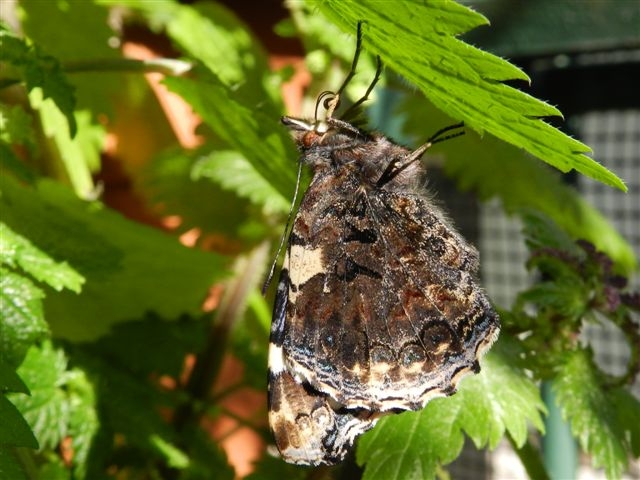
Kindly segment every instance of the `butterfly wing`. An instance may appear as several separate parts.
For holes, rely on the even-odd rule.
[[[410,190],[401,191],[367,187],[348,167],[316,175],[304,198],[292,229],[286,262],[288,293],[286,304],[281,306],[286,320],[281,341],[286,369],[298,383],[306,383],[346,408],[364,408],[371,411],[414,410],[422,408],[430,398],[453,393],[462,375],[479,370],[478,358],[493,342],[499,329],[497,316],[473,277],[477,264],[477,253],[449,225],[427,198]]]
[[[323,464],[331,465],[342,461],[358,436],[374,426],[378,418],[375,413],[360,409],[336,409],[335,404],[328,395],[315,390],[306,382],[298,382],[287,369],[282,345],[286,323],[286,308],[290,285],[286,266],[281,273],[274,311],[269,352],[269,383],[268,387],[269,423],[278,449],[283,459],[290,463],[315,466]],[[289,263],[286,258],[285,265]]]

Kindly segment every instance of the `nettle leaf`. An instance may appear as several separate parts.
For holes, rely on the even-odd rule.
[[[5,363],[4,350],[0,350],[0,418],[3,420],[0,423],[0,450],[7,446],[16,446],[37,449],[39,444],[25,419],[17,409],[6,397],[6,393],[17,393],[30,395],[30,391],[21,378],[9,364]],[[0,474],[5,473],[3,468],[2,459],[0,459]],[[8,456],[7,461],[12,460]]]
[[[186,480],[204,480],[208,479],[231,480],[237,477],[234,469],[229,463],[223,449],[219,443],[212,442],[209,433],[202,429],[190,430],[184,437],[188,443],[187,447],[190,455],[188,468],[184,470],[182,477]]]
[[[166,28],[168,35],[186,56],[201,62],[201,68],[195,69],[191,78],[166,78],[164,82],[168,88],[183,97],[227,146],[226,150],[233,149],[250,163],[243,165],[233,161],[234,172],[228,174],[225,182],[220,185],[253,202],[266,201],[267,212],[286,213],[295,180],[295,160],[298,156],[287,130],[281,126],[279,119],[283,111],[278,86],[268,67],[267,55],[245,24],[226,8],[213,2],[194,6],[181,5],[171,2],[150,2],[131,0],[126,5],[142,12],[159,28]],[[241,174],[253,181],[240,184],[229,179],[234,177],[233,173]]]
[[[619,388],[604,387],[601,375],[592,360],[592,356],[589,350],[581,349],[566,353],[566,362],[560,367],[552,386],[563,417],[570,422],[572,432],[578,439],[583,450],[592,455],[594,467],[603,467],[608,478],[614,479],[621,478],[628,466],[628,454],[638,454],[640,434],[640,402]]]
[[[33,126],[33,118],[25,110],[22,105],[12,105],[0,104],[0,140],[8,144],[15,144],[25,146],[31,151],[35,150],[36,146],[35,134]]]
[[[52,100],[63,114],[69,129],[71,137],[75,136],[77,129],[76,121],[73,113],[76,101],[74,88],[67,80],[58,61],[53,57],[44,53],[37,45],[28,45],[23,39],[19,39],[5,29],[0,27],[0,48],[3,52],[2,60],[20,69],[22,78],[17,80],[25,80],[27,90],[31,92],[37,88],[41,89],[43,98]]]
[[[146,311],[153,311],[164,318],[177,318],[184,313],[198,313],[212,283],[224,276],[225,259],[217,255],[184,247],[177,240],[157,230],[137,224],[106,208],[98,202],[85,202],[79,199],[67,188],[57,183],[45,180],[38,181],[36,189],[21,186],[9,176],[0,176],[0,204],[6,224],[54,258],[67,261],[87,280],[80,295],[66,291],[47,296],[44,304],[48,322],[55,335],[76,340],[91,340],[105,334],[114,324],[143,316]]]
[[[534,285],[518,296],[519,300],[532,303],[541,309],[549,309],[565,318],[578,318],[586,311],[587,307],[586,301],[588,292],[588,288],[578,278],[575,283],[565,280],[561,281],[547,282],[541,282]]]
[[[272,205],[277,206],[288,205],[293,191],[296,153],[291,139],[275,118],[259,110],[252,110],[238,102],[234,94],[210,74],[203,71],[196,79],[178,78],[166,78],[164,82],[170,90],[182,96],[215,132],[231,147],[242,154],[254,167],[256,173],[264,179],[256,190],[264,190],[269,183],[271,186],[271,196],[280,196],[282,200],[272,201]],[[282,213],[287,212],[284,207]]]
[[[202,350],[206,341],[209,324],[205,319],[199,318],[184,317],[172,322],[167,321],[154,315],[147,315],[144,319],[137,321],[132,321],[116,325],[110,333],[92,344],[91,348],[94,353],[103,356],[112,366],[120,368],[142,377],[150,375],[169,375],[177,379],[184,370],[184,359],[187,354],[194,354]]]
[[[234,192],[225,190],[217,183],[204,178],[194,178],[192,171],[201,151],[188,152],[176,147],[165,151],[156,157],[144,171],[144,177],[140,186],[153,205],[161,205],[163,215],[178,215],[182,220],[175,233],[185,232],[196,227],[203,232],[201,239],[205,241],[208,233],[222,234],[233,239],[232,242],[241,237],[241,231],[246,222],[254,219],[249,219],[251,204],[247,199],[241,198]]]
[[[2,356],[2,362],[16,367],[21,363],[28,349],[33,343],[49,334],[49,328],[44,319],[42,301],[44,293],[27,278],[4,268],[0,268],[0,323],[1,327],[0,344],[0,352]]]
[[[176,6],[175,14],[166,25],[168,34],[186,54],[201,61],[210,70],[227,86],[233,88],[235,95],[243,104],[271,112],[276,119],[281,112],[280,93],[277,88],[268,89],[264,78],[269,74],[268,57],[258,39],[253,36],[250,29],[229,9],[219,3],[209,2],[188,6],[184,5]]]
[[[2,422],[0,422],[0,448],[7,445],[37,449],[38,443],[29,425],[16,407],[6,398],[4,394],[0,394],[0,418],[2,418]]]
[[[412,1],[392,2],[378,2],[371,0],[358,2],[335,2],[313,1],[312,5],[347,32],[354,32],[358,21],[366,20],[363,42],[366,49],[381,56],[384,63],[419,87],[435,106],[480,134],[487,132],[504,141],[519,147],[564,172],[574,169],[601,182],[626,191],[624,183],[614,174],[584,154],[592,151],[589,147],[561,132],[543,121],[540,117],[562,116],[558,109],[500,82],[513,79],[529,80],[525,74],[507,61],[471,46],[454,37],[474,27],[489,23],[485,17],[459,4],[449,1],[427,2]]]
[[[77,103],[77,110],[89,109],[96,115],[100,113],[110,115],[114,105],[113,99],[115,94],[122,91],[123,83],[120,73],[110,72],[106,65],[112,60],[121,58],[121,50],[113,45],[113,39],[116,34],[109,19],[110,11],[93,1],[77,0],[66,0],[62,2],[43,2],[39,0],[22,0],[18,3],[21,30],[38,45],[46,46],[47,53],[54,56],[61,62],[67,74],[68,81],[74,86]],[[60,31],[60,25],[64,25],[64,36]],[[78,132],[82,131],[83,127],[79,125]]]
[[[33,346],[18,371],[31,391],[31,396],[11,395],[11,399],[33,429],[41,449],[54,450],[65,437],[71,437],[74,454],[73,463],[78,473],[82,473],[91,445],[91,440],[96,433],[99,426],[95,409],[95,397],[92,386],[80,370],[68,368],[66,356],[62,350],[54,347],[51,342],[45,341],[39,347]]]
[[[191,172],[193,179],[208,178],[218,183],[221,187],[234,192],[241,197],[248,198],[252,203],[263,206],[266,214],[285,212],[289,206],[289,202],[281,195],[275,194],[272,186],[265,178],[258,173],[253,165],[243,156],[235,151],[223,150],[213,152],[201,158],[195,163]]]
[[[8,226],[0,221],[0,262],[14,268],[18,266],[24,271],[58,291],[67,288],[79,294],[85,279],[65,262],[56,262],[49,256],[36,247],[27,239],[11,230]]]
[[[309,479],[310,473],[309,469],[301,468],[299,466],[286,463],[279,458],[268,455],[264,455],[254,464],[255,468],[253,472],[246,476],[244,480],[271,480],[276,479],[299,480],[304,480]]]
[[[629,390],[618,388],[611,392],[612,400],[616,408],[615,408],[618,418],[618,424],[626,426],[627,430],[627,435],[623,440],[630,451],[632,456],[636,458],[640,458],[640,401]]]
[[[24,383],[23,381],[11,366],[5,362],[4,355],[0,359],[0,393],[14,392],[19,393],[30,394],[28,387]]]
[[[481,373],[463,381],[457,394],[449,398],[439,398],[432,401],[422,411],[406,413],[382,419],[376,428],[362,437],[358,445],[357,458],[359,464],[365,464],[365,479],[383,478],[390,480],[433,478],[439,465],[450,463],[459,455],[464,443],[464,432],[470,437],[478,448],[495,448],[504,435],[508,433],[518,447],[526,443],[529,423],[542,432],[544,428],[541,413],[546,411],[537,387],[517,365],[512,352],[513,346],[500,341],[484,359]]]
[[[127,447],[141,449],[147,453],[164,455],[158,444],[172,444],[174,433],[161,414],[162,407],[176,407],[171,404],[169,395],[160,391],[150,378],[143,378],[112,362],[109,358],[96,355],[88,344],[72,351],[72,359],[75,365],[83,369],[96,387],[96,397],[100,399],[99,410],[100,422],[108,428],[109,433],[122,435]]]
[[[0,446],[0,474],[2,474],[4,478],[15,480],[29,480],[21,465],[15,456],[15,452],[14,449],[3,447],[5,446]]]

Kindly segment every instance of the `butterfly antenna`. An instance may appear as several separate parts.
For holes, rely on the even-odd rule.
[[[460,122],[460,123],[448,126],[438,131],[430,137],[427,141],[425,145],[431,146],[437,143],[451,139],[465,134],[464,130],[459,132],[443,136],[446,133],[452,130],[459,129],[464,127],[464,122]]]
[[[400,163],[397,161],[391,161],[376,183],[377,187],[381,187],[392,180],[398,175],[412,164],[420,159],[426,150],[437,143],[463,135],[465,130],[447,135],[444,134],[453,130],[465,127],[463,122],[448,126],[438,131],[429,138],[424,144],[414,151],[405,159],[404,163]]]
[[[355,52],[350,71],[340,87],[335,94],[339,97],[343,91],[351,80],[355,74],[362,46],[362,26],[363,22],[359,21],[357,25],[356,47]]]
[[[276,266],[284,244],[291,222],[298,194],[301,177],[302,165],[302,157],[298,163],[298,167],[294,193],[284,230],[280,240],[278,248],[272,263],[267,277],[262,288],[262,295],[264,296],[273,278]]]
[[[357,102],[350,106],[347,110],[342,116],[343,119],[349,118],[350,115],[362,104],[367,100],[370,94],[375,86],[379,80],[381,76],[383,65],[380,56],[376,56],[377,67],[375,75],[371,83],[365,93]]]

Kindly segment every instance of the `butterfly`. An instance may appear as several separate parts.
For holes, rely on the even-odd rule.
[[[454,135],[447,134],[459,124],[439,131],[421,147],[413,151],[392,142],[382,134],[369,132],[334,115],[343,89],[354,73],[363,37],[359,23],[356,50],[351,72],[337,93],[325,92],[318,99],[315,118],[311,121],[285,116],[281,120],[291,131],[301,153],[301,163],[312,169],[312,180],[301,201],[290,232],[276,294],[270,338],[268,373],[269,424],[279,453],[286,462],[307,465],[330,465],[342,461],[359,435],[372,428],[381,416],[423,408],[431,398],[453,394],[462,376],[479,371],[479,359],[499,335],[499,318],[475,278],[478,267],[478,253],[453,227],[422,186],[425,175],[419,159],[430,146]],[[378,60],[378,73],[364,97],[353,106],[358,106],[366,99],[380,75],[382,63]],[[319,120],[318,109],[326,108],[325,118]]]

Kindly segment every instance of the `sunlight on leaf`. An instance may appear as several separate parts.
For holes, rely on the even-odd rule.
[[[289,204],[271,185],[265,178],[258,174],[252,164],[236,151],[217,150],[206,156],[201,158],[195,163],[191,173],[194,179],[205,177],[216,182],[226,189],[236,192],[239,196],[247,198],[257,205],[263,206],[266,214],[270,214],[287,211]]]
[[[584,154],[591,151],[589,147],[557,130],[538,117],[561,115],[556,108],[500,82],[512,79],[528,79],[524,73],[504,60],[469,45],[453,37],[487,21],[479,14],[454,2],[444,1],[427,3],[413,1],[393,2],[327,2],[315,1],[311,4],[348,32],[354,32],[358,21],[365,20],[364,41],[365,48],[381,56],[384,63],[419,87],[427,98],[442,111],[481,134],[488,132],[504,141],[520,147],[563,172],[573,169],[602,182],[626,191],[624,184],[617,176]]]
[[[184,247],[177,240],[162,232],[126,219],[98,202],[82,202],[65,186],[46,180],[39,181],[36,189],[25,188],[8,176],[0,176],[0,207],[3,212],[3,219],[13,230],[56,259],[66,261],[87,280],[80,295],[64,291],[46,296],[45,307],[48,322],[56,335],[68,338],[89,340],[104,335],[113,324],[141,316],[148,311],[154,311],[166,318],[176,318],[186,310],[198,312],[212,283],[224,275],[223,266],[226,262],[221,256]],[[24,223],[23,218],[30,218],[30,222]]]

